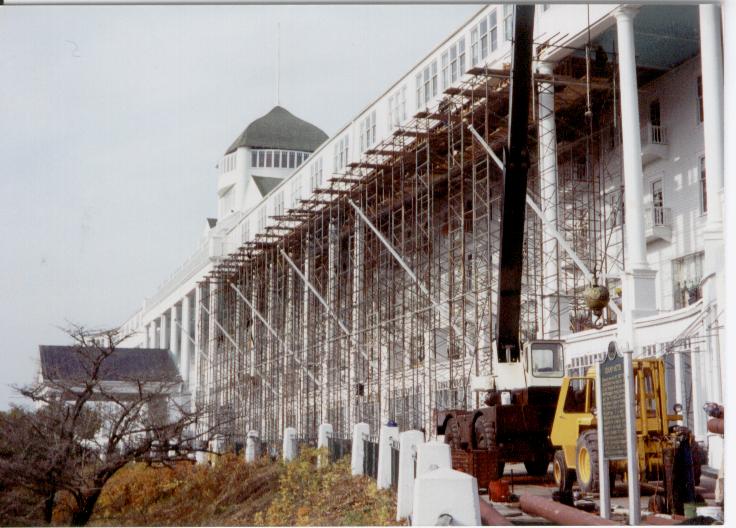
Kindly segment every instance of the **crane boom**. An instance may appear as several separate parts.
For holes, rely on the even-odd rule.
[[[520,361],[520,336],[522,255],[526,206],[527,178],[529,166],[528,133],[529,103],[532,86],[532,51],[535,5],[516,5],[510,93],[508,142],[504,154],[504,168],[503,201],[500,226],[501,233],[498,294],[497,301],[496,340],[499,362]]]

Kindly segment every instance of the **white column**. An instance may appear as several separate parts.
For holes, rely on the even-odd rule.
[[[683,420],[678,423],[688,425],[688,410],[684,399],[683,374],[683,352],[679,348],[674,351],[673,357],[674,361],[675,391],[675,403],[682,405],[682,410]],[[672,410],[672,404],[668,402],[670,408],[666,410],[669,412]]]
[[[168,312],[164,312],[160,318],[160,340],[161,348],[168,349],[170,348],[169,339],[169,319]]]
[[[201,304],[202,300],[202,286],[198,285],[195,289],[194,300],[194,305],[193,309],[195,317],[194,321],[195,329],[194,359],[193,372],[193,381],[190,379],[190,388],[193,399],[196,403],[196,396],[201,389],[200,385],[201,355],[202,348],[206,345],[203,343],[202,312]]]
[[[153,348],[153,344],[152,323],[149,323],[149,324],[145,326],[145,348]]]
[[[703,288],[703,295],[706,306],[715,303],[718,307],[725,304],[717,298],[725,289],[723,274],[725,254],[724,249],[722,196],[724,184],[724,94],[723,57],[721,45],[721,31],[720,6],[713,4],[704,4],[699,6],[704,122],[704,132],[707,208],[707,221],[703,235],[705,252],[704,269],[705,276],[715,273],[715,278],[706,281]],[[710,397],[722,404],[719,339],[714,335],[718,330],[711,329],[708,345],[712,380]],[[708,320],[713,323],[714,317],[709,316]]]
[[[698,441],[704,441],[706,434],[706,417],[703,408],[704,400],[703,402],[702,393],[703,382],[701,373],[702,371],[702,353],[698,345],[691,351],[692,391],[693,424],[691,424],[691,428]]]
[[[188,386],[190,382],[190,358],[192,354],[192,340],[189,338],[194,338],[194,328],[191,322],[191,300],[189,295],[185,295],[182,300],[181,304],[182,308],[181,315],[182,332],[180,345],[181,349],[180,362],[180,371],[185,385]]]
[[[538,83],[538,114],[539,118],[538,133],[539,165],[541,203],[545,220],[551,225],[557,227],[558,207],[558,179],[556,130],[554,100],[554,85],[550,82]],[[569,332],[569,313],[563,313],[562,306],[569,307],[569,303],[562,303],[560,297],[558,261],[559,250],[556,239],[546,234],[542,248],[543,268],[542,301],[543,305],[541,330],[544,338],[559,338]],[[553,75],[554,64],[541,61],[537,63],[537,72],[544,75]]]
[[[152,322],[154,330],[153,335],[153,344],[154,348],[161,348],[161,330],[162,326],[160,317]]]
[[[171,309],[170,314],[170,341],[169,345],[171,350],[173,353],[177,363],[179,362],[181,356],[180,345],[181,330],[180,327],[181,323],[179,319],[179,315],[178,304],[174,304]]]
[[[656,309],[655,271],[651,270],[647,261],[644,222],[643,195],[643,177],[641,159],[641,145],[638,94],[634,40],[633,21],[637,8],[622,5],[614,12],[617,23],[621,105],[621,120],[623,143],[623,173],[625,192],[625,245],[626,258],[623,289],[624,328],[619,338],[624,342],[624,348],[635,349],[633,319],[655,313]]]

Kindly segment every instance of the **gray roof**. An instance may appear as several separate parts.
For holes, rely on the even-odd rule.
[[[208,216],[207,221],[209,228],[213,228],[215,227],[217,223],[217,219],[215,218],[209,218]]]
[[[169,351],[165,349],[125,348],[117,348],[101,364],[101,380],[108,381],[140,381],[181,382],[178,370]],[[92,360],[100,351],[92,347],[84,348],[77,346],[49,346],[39,345],[42,374],[45,379],[60,381],[64,380],[73,381],[88,378],[88,368]]]
[[[319,128],[295,116],[281,106],[276,106],[270,112],[250,123],[235,141],[230,145],[225,154],[230,154],[240,147],[257,148],[266,148],[303,151],[312,152],[329,137]]]
[[[257,187],[260,192],[262,197],[269,193],[273,189],[283,180],[280,178],[260,176],[253,175],[252,177]]]

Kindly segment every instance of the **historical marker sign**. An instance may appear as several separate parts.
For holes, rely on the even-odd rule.
[[[626,427],[624,365],[623,358],[615,354],[609,354],[601,364],[600,369],[601,398],[602,406],[599,414],[602,419],[604,458],[609,460],[616,459],[627,459]]]

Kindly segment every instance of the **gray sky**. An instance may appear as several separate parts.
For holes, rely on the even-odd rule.
[[[95,328],[122,324],[195,249],[207,216],[216,216],[216,172],[213,165],[247,124],[276,105],[277,23],[281,26],[281,105],[332,135],[476,11],[478,5],[431,6],[89,7],[85,8],[5,7],[0,10],[0,272],[0,334],[3,338],[0,378],[0,410],[19,402],[8,384],[30,384],[37,368],[38,344],[65,344],[69,340],[57,327],[72,322]]]

